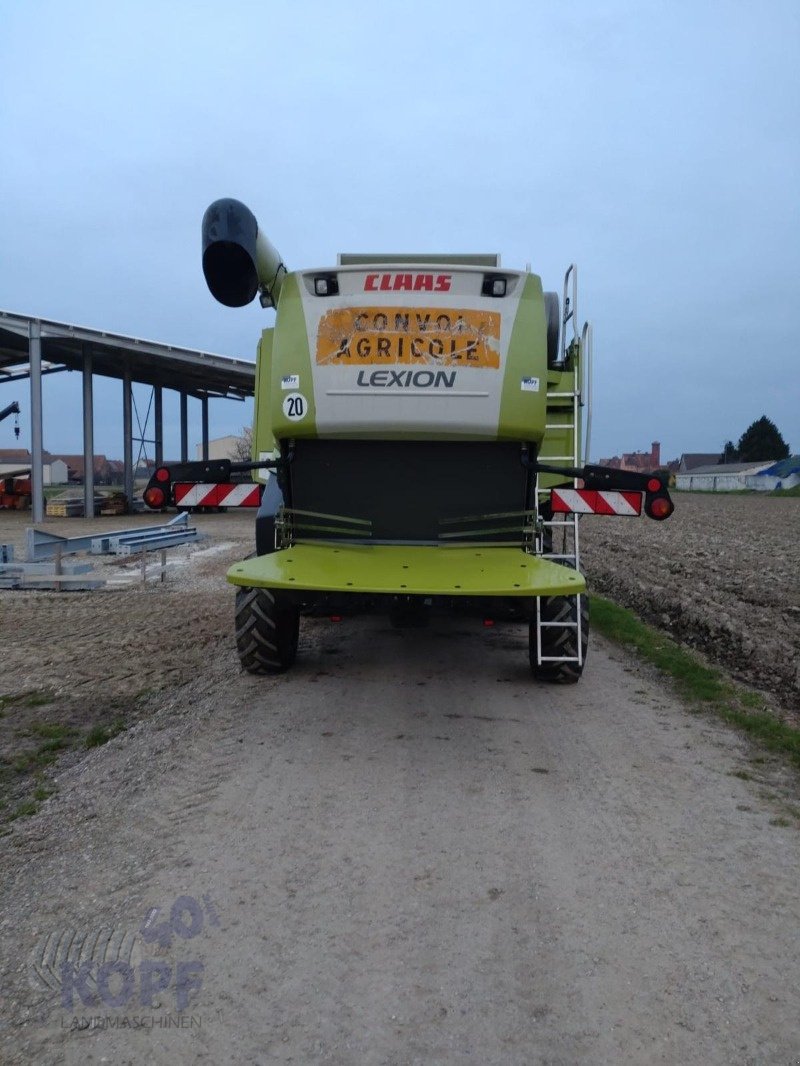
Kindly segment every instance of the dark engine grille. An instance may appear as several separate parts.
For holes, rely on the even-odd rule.
[[[437,542],[442,533],[461,529],[459,525],[441,524],[443,520],[495,513],[522,512],[527,504],[528,476],[520,461],[520,444],[512,442],[461,442],[342,440],[297,440],[289,474],[290,490],[287,505],[293,509],[367,520],[373,524],[366,536],[378,541]],[[522,539],[522,518],[486,522],[490,528],[515,526],[514,532],[469,536],[470,541],[488,540],[520,543]],[[331,539],[332,533],[296,528],[300,539]],[[325,524],[323,519],[305,519],[299,516],[295,521]],[[463,526],[474,530],[476,522],[470,521]]]

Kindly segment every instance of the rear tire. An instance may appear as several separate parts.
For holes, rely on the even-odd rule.
[[[579,596],[561,596],[541,597],[540,612],[541,622],[578,622],[578,602],[580,602],[581,662],[537,662],[537,622],[535,608],[529,626],[529,651],[531,670],[538,680],[561,684],[573,684],[579,681],[586,661],[589,633],[589,597],[584,593]],[[556,656],[578,659],[578,629],[573,626],[563,628],[559,627],[543,626],[541,630],[541,650],[543,657]]]
[[[241,665],[247,672],[259,675],[281,673],[288,669],[296,660],[299,632],[299,610],[279,593],[269,589],[241,588],[236,592],[235,615],[236,644]]]

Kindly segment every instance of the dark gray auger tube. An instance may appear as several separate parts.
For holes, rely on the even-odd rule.
[[[205,212],[202,223],[202,262],[204,275],[210,292],[221,303],[230,307],[240,307],[250,303],[260,291],[263,306],[276,306],[282,284],[287,272],[279,253],[260,231],[255,216],[245,205],[234,199],[215,200]]]

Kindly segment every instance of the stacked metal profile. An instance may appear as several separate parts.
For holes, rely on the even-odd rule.
[[[23,562],[14,562],[12,545],[0,545],[0,588],[23,588],[27,587],[85,589],[102,587],[106,581],[92,573],[92,563],[61,564],[63,556],[84,552],[94,555],[108,554],[125,556],[138,555],[179,545],[208,539],[195,528],[189,526],[185,512],[164,525],[130,528],[99,535],[93,534],[71,537],[65,537],[34,528],[27,529],[27,559]]]
[[[11,589],[29,588],[52,589],[68,587],[72,590],[88,590],[102,587],[106,582],[92,575],[92,563],[73,563],[62,565],[60,561],[46,562],[15,562],[12,545],[0,545],[0,588]]]

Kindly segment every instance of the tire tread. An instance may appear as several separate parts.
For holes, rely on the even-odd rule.
[[[235,637],[238,655],[243,669],[250,673],[259,675],[281,673],[291,666],[296,657],[299,620],[298,611],[290,605],[281,603],[269,589],[241,588],[237,590],[235,606]]]

